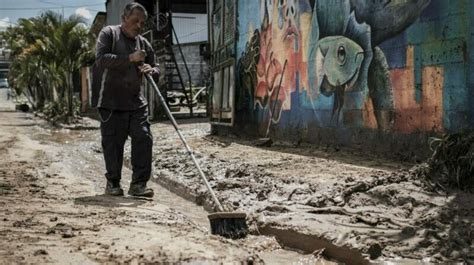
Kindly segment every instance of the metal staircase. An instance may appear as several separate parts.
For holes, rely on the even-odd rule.
[[[191,116],[193,115],[193,108],[191,83],[190,79],[191,79],[186,63],[183,56],[183,62],[188,75],[188,80],[187,85],[184,80],[182,71],[180,68],[174,52],[172,47],[168,46],[166,50],[166,55],[164,68],[165,72],[167,102],[170,108],[177,111],[182,107],[187,107]]]
[[[178,51],[176,54],[170,41],[162,40],[155,40],[152,44],[158,57],[158,62],[160,63],[162,72],[164,76],[164,80],[159,85],[160,89],[166,97],[167,104],[173,113],[188,114],[192,117],[194,113],[193,107],[196,106],[196,99],[193,100],[192,89],[192,82],[191,75],[179,42],[177,39],[176,33],[171,24],[171,30],[175,37],[176,41],[174,45]],[[181,110],[183,107],[190,111],[186,113]],[[187,83],[184,77],[187,76]],[[168,38],[172,38],[169,35]],[[185,67],[180,67],[181,65]]]

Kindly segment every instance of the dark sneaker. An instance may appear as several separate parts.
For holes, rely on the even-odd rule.
[[[129,195],[132,196],[149,197],[153,197],[154,195],[154,193],[152,189],[145,186],[137,185],[133,186],[131,186],[128,192]]]
[[[123,196],[124,192],[122,188],[121,189],[120,184],[114,184],[108,181],[106,185],[105,192],[106,195],[117,196]]]

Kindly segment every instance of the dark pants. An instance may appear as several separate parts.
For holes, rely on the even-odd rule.
[[[106,109],[99,109],[99,114],[102,120],[101,124],[102,146],[106,169],[106,179],[116,185],[120,184],[122,166],[123,162],[124,145],[129,135],[131,139],[131,149],[132,179],[131,185],[145,185],[150,178],[151,173],[152,153],[152,148],[153,140],[150,129],[150,125],[148,121],[148,113],[147,106],[134,111],[113,111]]]

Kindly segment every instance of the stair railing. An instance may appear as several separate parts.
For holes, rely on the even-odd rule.
[[[189,97],[187,97],[189,109],[190,109],[190,114],[192,118],[193,114],[193,99],[192,84],[191,75],[187,64],[183,53],[175,30],[173,25],[171,23],[171,28],[174,35],[176,41],[176,45],[177,45],[183,62],[188,76],[188,81],[189,85],[190,93]],[[191,100],[191,102],[188,101]]]

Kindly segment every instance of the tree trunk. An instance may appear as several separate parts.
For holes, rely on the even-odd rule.
[[[46,99],[45,89],[41,86],[39,80],[36,80],[36,85],[35,83],[36,91],[36,103],[37,101],[36,107],[37,109],[41,109],[44,107]]]
[[[69,72],[68,75],[68,111],[68,117],[72,117],[73,115],[73,87],[72,72]]]
[[[28,85],[26,92],[27,93],[24,93],[26,97],[32,106],[33,109],[36,109],[37,103],[34,95],[34,88],[32,88],[29,86]]]

